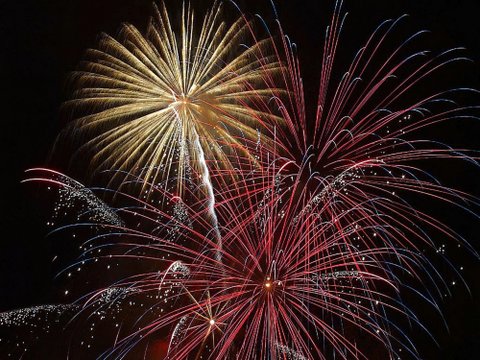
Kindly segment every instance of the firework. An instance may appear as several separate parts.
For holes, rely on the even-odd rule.
[[[422,198],[447,203],[475,216],[470,209],[479,205],[477,199],[459,190],[444,186],[427,171],[426,160],[439,160],[448,161],[460,159],[478,166],[476,152],[452,148],[440,142],[425,140],[423,130],[443,122],[476,119],[477,106],[460,106],[454,99],[457,93],[478,93],[471,89],[454,89],[442,91],[428,91],[428,80],[440,76],[443,69],[456,62],[468,61],[460,48],[448,50],[436,56],[429,56],[430,51],[416,50],[414,45],[427,31],[420,31],[396,43],[393,34],[404,18],[386,21],[380,25],[356,54],[350,65],[342,72],[336,63],[337,54],[342,45],[340,38],[346,17],[342,10],[342,1],[338,1],[331,23],[327,30],[322,60],[319,64],[320,76],[318,100],[313,113],[306,99],[296,47],[284,33],[280,24],[278,28],[280,42],[272,40],[276,45],[275,52],[285,65],[282,69],[282,84],[278,86],[287,90],[272,99],[272,104],[285,122],[285,126],[276,126],[270,130],[276,142],[276,152],[270,157],[279,159],[279,178],[287,179],[292,174],[302,177],[301,185],[287,184],[283,188],[291,193],[291,200],[304,206],[303,211],[315,213],[320,209],[327,208],[323,213],[326,221],[342,216],[348,217],[347,224],[359,223],[350,210],[359,206],[363,208],[364,226],[384,228],[386,224],[395,230],[395,236],[375,232],[375,237],[382,237],[387,246],[410,247],[419,252],[423,244],[432,245],[427,229],[468,246],[459,235],[429,213],[428,209],[408,202],[413,199]],[[365,245],[372,241],[368,236]],[[375,223],[381,218],[382,224]]]
[[[5,312],[0,312],[0,350],[3,356],[7,358],[22,358],[38,351],[44,354],[42,347],[47,343],[50,338],[61,333],[62,329],[70,320],[80,310],[80,306],[72,304],[66,305],[45,305],[37,306]],[[58,351],[48,352],[53,356],[58,355]]]
[[[68,212],[74,210],[77,221],[84,220],[115,224],[122,227],[123,223],[118,216],[106,203],[96,196],[92,190],[87,188],[82,184],[75,180],[65,175],[53,170],[41,168],[34,168],[26,172],[30,177],[22,182],[39,181],[45,179],[45,176],[48,176],[48,183],[52,185],[60,186],[59,191],[59,197],[56,205],[54,209],[53,221],[47,225],[55,226],[54,221],[59,220],[67,216]],[[40,178],[36,178],[34,174],[39,174]]]
[[[103,34],[97,48],[88,50],[86,57],[72,77],[73,89],[72,99],[65,104],[65,112],[74,114],[74,120],[63,133],[69,141],[82,142],[76,156],[91,155],[91,164],[94,170],[114,169],[117,177],[124,173],[138,175],[154,184],[169,180],[170,184],[163,185],[181,193],[185,183],[199,175],[208,177],[208,168],[232,168],[242,165],[235,159],[240,156],[243,161],[256,162],[247,145],[259,141],[268,142],[259,132],[265,121],[278,121],[264,107],[272,91],[264,82],[278,71],[279,65],[268,50],[269,40],[257,40],[251,36],[253,23],[241,17],[230,26],[222,18],[222,5],[214,4],[209,12],[199,18],[184,1],[179,24],[170,19],[163,1],[155,10],[144,35],[132,25],[124,25],[117,39]]]
[[[354,206],[346,213],[320,223],[318,219],[330,217],[327,205],[314,214],[304,210],[308,203],[301,205],[293,203],[283,187],[291,182],[298,187],[303,180],[301,176],[279,182],[277,169],[273,164],[262,176],[265,184],[261,190],[249,186],[251,178],[245,178],[227,191],[217,188],[215,212],[219,223],[216,231],[200,212],[209,212],[207,207],[202,210],[182,204],[182,210],[163,211],[143,200],[124,193],[117,194],[134,203],[119,210],[123,218],[142,222],[141,228],[104,223],[79,223],[73,228],[94,227],[99,231],[83,245],[86,268],[107,256],[112,261],[140,262],[152,271],[131,272],[116,280],[113,285],[87,296],[83,312],[98,312],[98,304],[117,296],[119,289],[124,303],[137,303],[139,298],[150,299],[144,313],[136,319],[134,328],[124,327],[109,350],[104,349],[101,356],[105,358],[123,357],[149,346],[152,338],[162,333],[169,337],[166,358],[251,359],[327,359],[331,357],[369,359],[369,353],[358,340],[367,336],[376,351],[391,357],[399,357],[399,348],[418,356],[409,344],[409,339],[390,318],[396,312],[422,327],[405,304],[400,301],[401,275],[406,273],[419,282],[417,291],[422,292],[420,281],[433,282],[426,275],[435,271],[422,254],[403,247],[385,246],[382,241],[373,242],[373,232],[396,235],[391,224],[383,222],[382,216],[370,215],[370,220],[378,224],[374,228],[363,222],[368,207]],[[173,203],[179,203],[178,196],[161,191]],[[435,298],[425,291],[425,297],[435,305]],[[222,238],[221,247],[216,240],[217,230]],[[349,217],[356,217],[357,223],[351,223]],[[102,255],[97,255],[97,249],[102,249]]]
[[[115,318],[114,338],[101,337],[101,344],[71,344],[92,358],[147,358],[153,346],[161,347],[160,359],[354,359],[420,357],[404,329],[407,325],[427,331],[404,300],[406,294],[423,300],[439,311],[438,298],[448,291],[448,284],[428,255],[435,252],[443,259],[445,245],[434,241],[434,236],[452,240],[474,252],[462,237],[422,208],[406,201],[419,195],[468,210],[477,200],[465,193],[443,186],[419,166],[419,159],[466,159],[477,165],[475,156],[414,137],[423,128],[443,121],[475,117],[466,114],[474,107],[460,107],[447,98],[456,90],[416,96],[420,83],[450,63],[464,59],[453,50],[428,59],[425,51],[409,52],[409,46],[422,32],[413,35],[392,51],[383,50],[399,21],[385,21],[367,41],[339,81],[335,82],[335,60],[344,19],[339,1],[327,34],[321,66],[320,88],[315,117],[309,119],[297,55],[280,25],[280,36],[257,42],[236,57],[229,58],[241,36],[255,34],[243,18],[228,30],[220,25],[219,6],[208,13],[196,37],[193,13],[184,5],[178,38],[163,6],[152,20],[145,37],[131,26],[125,26],[120,41],[105,36],[77,76],[78,89],[67,107],[89,112],[75,121],[73,128],[94,136],[84,143],[99,153],[92,161],[100,168],[109,167],[135,189],[138,183],[148,194],[129,193],[126,188],[99,189],[115,194],[116,210],[99,200],[92,190],[59,173],[39,168],[33,179],[59,188],[61,199],[55,210],[62,211],[74,201],[86,204],[77,222],[56,231],[75,231],[86,237],[79,260],[61,274],[70,274],[71,269],[95,272],[101,267],[108,269],[99,286],[77,300],[82,307],[75,325],[86,321],[94,333],[98,322]]]

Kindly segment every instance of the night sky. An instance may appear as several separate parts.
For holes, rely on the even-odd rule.
[[[52,263],[52,258],[60,253],[46,236],[49,207],[44,204],[45,198],[39,195],[35,187],[20,184],[27,168],[47,165],[74,175],[82,174],[81,169],[66,168],[61,162],[50,162],[50,151],[64,120],[59,114],[59,108],[66,95],[66,82],[69,72],[74,70],[86,48],[95,46],[97,37],[102,32],[114,35],[122,22],[129,22],[143,29],[151,12],[151,0],[17,0],[0,2],[1,61],[2,87],[2,157],[3,199],[2,233],[0,245],[0,312],[33,305],[62,302],[56,295],[54,276],[59,269]],[[465,46],[469,57],[476,62],[454,67],[440,82],[452,87],[459,86],[480,88],[480,2],[476,0],[363,0],[359,1],[347,0],[344,7],[349,14],[341,42],[345,53],[339,64],[346,64],[362,43],[381,21],[407,13],[411,15],[401,27],[400,34],[409,34],[421,29],[428,29],[433,32],[424,41],[424,46],[438,51],[457,46]],[[446,300],[443,308],[449,332],[438,317],[423,319],[440,344],[440,348],[422,335],[411,334],[426,359],[477,359],[480,352],[480,265],[467,253],[456,257],[454,261],[465,266],[465,278],[470,287],[471,295],[461,286],[455,289],[453,297]],[[278,0],[278,13],[287,32],[298,45],[307,92],[314,99],[316,95],[321,50],[325,27],[329,21],[334,2],[330,0]],[[479,149],[480,126],[472,121],[429,129],[428,138],[444,141],[457,147]],[[432,171],[443,183],[480,196],[480,170],[460,164],[448,166],[436,163]],[[465,219],[461,213],[439,211],[436,215],[461,233],[479,250],[478,223]],[[268,0],[244,0],[238,2],[245,11],[250,13],[259,12],[270,20],[272,13]],[[210,1],[198,0],[199,7],[208,6]],[[475,101],[480,105],[480,95]]]

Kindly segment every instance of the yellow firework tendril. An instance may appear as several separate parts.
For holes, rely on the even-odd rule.
[[[265,84],[280,68],[274,56],[268,55],[270,40],[254,40],[251,31],[251,24],[241,17],[230,27],[220,19],[221,4],[216,4],[199,23],[190,7],[184,4],[179,28],[173,28],[165,6],[162,2],[159,7],[154,5],[154,14],[149,23],[145,36],[131,24],[124,24],[118,40],[103,33],[97,49],[88,50],[86,59],[73,77],[74,90],[72,99],[65,104],[66,109],[75,114],[80,113],[66,130],[66,134],[78,136],[84,140],[77,154],[92,151],[91,165],[94,170],[113,169],[136,175],[152,183],[175,177],[177,189],[181,194],[189,167],[200,174],[200,153],[194,144],[199,142],[209,166],[219,169],[234,169],[236,157],[255,162],[244,143],[256,141],[261,135],[263,143],[270,143],[258,130],[268,121],[280,121],[264,110],[273,90]],[[243,46],[244,39],[252,36],[252,46]]]

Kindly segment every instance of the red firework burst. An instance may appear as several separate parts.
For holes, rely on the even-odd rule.
[[[263,188],[249,186],[251,178],[244,178],[226,191],[215,192],[216,231],[212,226],[211,215],[201,199],[192,192],[189,206],[176,196],[157,189],[166,200],[175,204],[173,210],[163,211],[153,205],[124,193],[119,193],[130,205],[119,210],[118,215],[142,224],[139,229],[118,224],[91,222],[73,225],[75,229],[92,226],[100,232],[85,243],[84,261],[93,263],[106,257],[97,255],[99,248],[109,259],[138,262],[139,258],[145,267],[155,271],[136,271],[116,281],[112,287],[95,292],[84,300],[84,313],[97,312],[99,299],[104,299],[106,290],[125,289],[126,298],[142,297],[153,299],[147,310],[136,322],[135,329],[120,331],[113,348],[101,355],[106,358],[123,357],[148,343],[156,334],[169,334],[168,359],[204,358],[215,359],[329,359],[333,353],[340,358],[372,358],[365,346],[365,335],[375,350],[391,357],[399,355],[399,349],[411,350],[408,338],[390,318],[396,312],[421,325],[399,298],[401,273],[408,273],[414,278],[423,279],[430,269],[421,253],[383,242],[394,233],[394,227],[375,214],[365,215],[369,208],[357,205],[348,212],[332,217],[328,203],[314,212],[305,210],[311,204],[292,201],[292,191],[285,191],[284,186],[298,188],[303,180],[301,176],[285,179],[279,177],[281,170],[273,165],[261,174]],[[48,172],[43,181],[60,184],[59,174]]]

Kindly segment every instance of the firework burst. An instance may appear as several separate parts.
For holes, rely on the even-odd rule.
[[[389,36],[401,20],[384,22],[372,35],[337,82],[335,60],[344,19],[339,1],[325,40],[321,69],[319,95],[314,117],[310,118],[295,48],[279,25],[279,36],[256,41],[251,25],[243,17],[228,29],[221,20],[219,5],[207,13],[197,33],[193,12],[185,4],[177,32],[162,4],[150,23],[145,36],[129,24],[124,26],[119,41],[104,35],[97,50],[90,50],[81,70],[75,75],[76,92],[66,107],[79,115],[70,129],[83,135],[85,149],[96,152],[91,164],[96,168],[109,168],[133,189],[142,188],[142,194],[128,192],[129,188],[111,186],[101,192],[114,194],[115,211],[81,184],[57,172],[35,168],[31,179],[59,188],[61,210],[72,201],[85,203],[77,222],[60,228],[54,232],[74,231],[86,237],[79,260],[60,274],[70,276],[72,269],[96,271],[101,266],[117,269],[102,277],[101,284],[76,302],[82,307],[74,326],[97,315],[104,321],[112,309],[126,321],[115,324],[114,339],[102,338],[103,344],[81,350],[96,358],[147,358],[151,347],[162,347],[161,359],[356,359],[420,357],[405,330],[405,325],[426,330],[403,298],[415,295],[439,311],[438,298],[448,291],[448,285],[428,255],[436,251],[443,260],[443,249],[434,238],[449,239],[477,254],[455,231],[409,200],[421,196],[466,210],[479,204],[476,198],[444,186],[420,166],[420,161],[432,159],[463,159],[477,165],[474,153],[456,150],[416,137],[423,128],[448,120],[471,118],[472,107],[461,107],[447,98],[458,90],[419,95],[416,90],[425,80],[450,63],[465,59],[454,49],[428,59],[425,51],[409,52],[409,47],[423,32],[415,34],[388,51]],[[253,38],[252,45],[237,53],[242,38]]]
[[[384,228],[386,224],[396,229],[397,234],[384,239],[386,246],[413,247],[417,252],[423,244],[432,244],[427,228],[439,233],[443,236],[462,242],[461,236],[431,215],[427,209],[408,203],[412,199],[422,198],[453,205],[471,214],[470,207],[478,206],[477,199],[461,191],[443,185],[427,171],[426,160],[463,160],[477,166],[478,154],[474,151],[455,149],[441,143],[424,139],[425,129],[443,122],[477,120],[478,106],[460,106],[454,99],[457,93],[479,93],[475,90],[466,88],[428,92],[428,80],[440,76],[443,69],[454,63],[467,61],[462,48],[452,49],[435,56],[424,50],[416,51],[414,45],[427,31],[420,31],[395,44],[393,35],[404,17],[382,23],[359,50],[350,65],[338,77],[336,58],[341,46],[340,38],[346,18],[342,10],[342,1],[338,1],[331,23],[327,29],[322,58],[318,100],[313,113],[307,101],[295,44],[286,36],[279,24],[275,52],[283,64],[280,88],[288,90],[271,99],[286,126],[276,126],[270,130],[275,142],[275,153],[270,157],[280,159],[278,177],[288,179],[290,174],[303,179],[298,186],[293,183],[284,187],[291,195],[291,201],[305,206],[302,211],[314,213],[325,207],[324,220],[329,220],[342,216],[348,216],[348,223],[354,224],[358,221],[350,210],[359,207],[364,209],[363,217],[369,228]]]
[[[91,156],[91,164],[94,170],[113,169],[132,173],[156,184],[167,179],[174,183],[172,188],[181,194],[185,182],[193,173],[204,174],[206,163],[213,168],[231,168],[241,165],[234,160],[240,155],[244,161],[255,161],[244,143],[267,141],[257,130],[262,128],[264,122],[279,120],[264,110],[264,106],[272,90],[265,85],[265,80],[278,71],[279,65],[269,53],[269,40],[257,40],[251,36],[253,23],[241,17],[230,26],[222,20],[222,4],[216,4],[200,19],[184,1],[179,24],[171,20],[162,1],[155,10],[144,35],[132,25],[124,25],[117,39],[103,34],[97,48],[88,50],[86,58],[72,77],[73,89],[72,99],[65,104],[65,112],[74,114],[75,119],[63,133],[69,140],[84,142],[76,154]]]
[[[153,188],[172,203],[182,205],[180,210],[166,212],[126,193],[116,193],[132,204],[117,211],[122,218],[142,223],[141,228],[94,222],[73,225],[72,229],[95,227],[99,231],[81,247],[86,249],[82,258],[87,267],[106,257],[97,255],[99,249],[114,261],[140,262],[152,271],[136,271],[116,280],[112,286],[95,292],[85,298],[83,313],[97,312],[99,299],[105,299],[105,293],[118,289],[127,289],[122,294],[133,299],[140,297],[151,299],[146,311],[138,318],[133,329],[121,329],[111,349],[102,353],[101,358],[123,358],[137,349],[151,346],[152,337],[162,333],[169,338],[166,359],[202,358],[217,359],[328,359],[333,355],[342,358],[369,359],[369,353],[360,340],[367,336],[375,351],[391,358],[397,358],[402,350],[418,357],[408,338],[390,317],[394,314],[400,314],[423,329],[418,320],[401,300],[402,277],[408,276],[418,282],[416,291],[435,306],[435,297],[420,286],[429,283],[438,286],[432,277],[424,275],[436,271],[423,254],[405,247],[385,246],[384,239],[396,237],[395,226],[382,220],[382,216],[369,213],[368,207],[354,206],[348,212],[331,219],[327,204],[313,213],[304,210],[308,204],[295,204],[283,187],[289,185],[299,186],[303,180],[301,176],[285,181],[278,180],[279,169],[273,163],[263,175],[263,189],[250,187],[251,178],[245,178],[227,191],[217,188],[215,212],[218,218],[218,231],[222,239],[221,247],[216,240],[216,231],[201,213],[207,212],[200,197],[189,206],[160,188]],[[41,181],[62,186],[47,172]],[[375,241],[375,233],[385,234],[382,241]]]

